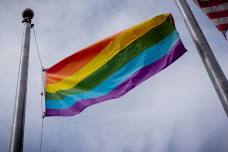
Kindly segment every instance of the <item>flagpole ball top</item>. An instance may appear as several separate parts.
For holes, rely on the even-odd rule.
[[[23,11],[22,16],[23,18],[27,18],[32,19],[34,16],[34,11],[32,9],[28,8],[27,8]]]

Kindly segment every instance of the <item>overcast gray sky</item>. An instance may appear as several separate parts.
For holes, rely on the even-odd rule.
[[[78,115],[71,117],[52,117],[44,119],[43,152],[69,152],[73,151],[84,152],[181,152],[226,152],[228,148],[228,120],[198,55],[194,45],[173,0],[169,1],[159,0],[67,0],[48,0],[44,1],[26,0],[0,0],[0,18],[1,22],[0,29],[0,79],[1,83],[0,92],[0,151],[4,152],[8,150],[15,96],[19,58],[23,28],[21,13],[25,7],[33,8],[35,13],[34,21],[39,46],[44,66],[49,67],[63,58],[96,41],[161,13],[171,12],[174,16],[177,28],[186,47],[189,51],[174,64],[134,89],[121,98],[95,105],[88,108]],[[30,61],[25,132],[24,151],[29,152],[39,151],[41,124],[41,102],[40,98],[41,74],[33,35],[32,34]],[[191,6],[224,72],[228,77],[228,43],[201,11],[189,0]]]

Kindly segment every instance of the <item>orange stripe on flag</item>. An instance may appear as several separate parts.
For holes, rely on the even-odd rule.
[[[114,38],[117,35],[114,35],[110,37],[94,44],[77,52],[74,54],[64,59],[60,62],[58,63],[54,66],[47,70],[46,75],[46,82],[49,83],[55,83],[62,80],[63,78],[72,74],[78,71],[79,70],[102,51]],[[51,73],[55,73],[56,74],[51,74]],[[73,61],[72,59],[73,57]]]

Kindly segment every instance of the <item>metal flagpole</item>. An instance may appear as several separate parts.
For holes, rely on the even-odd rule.
[[[187,27],[195,44],[199,54],[205,67],[217,93],[222,104],[227,116],[228,116],[228,82],[224,74],[215,57],[204,35],[191,10],[186,0],[175,0],[178,7],[185,21]]]
[[[23,140],[24,132],[25,112],[26,103],[27,87],[28,68],[29,62],[29,55],[30,41],[31,25],[32,27],[31,21],[34,15],[33,10],[31,9],[25,9],[22,14],[23,20],[22,22],[25,24],[24,36],[23,40],[21,56],[19,69],[18,80],[17,88],[16,93],[15,107],[14,111],[13,122],[12,126],[11,139],[9,149],[10,152],[22,152],[23,150]]]

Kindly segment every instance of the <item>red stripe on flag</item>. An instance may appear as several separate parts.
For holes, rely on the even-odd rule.
[[[228,22],[227,24],[223,24],[217,25],[215,26],[219,29],[217,30],[224,31],[228,30]]]
[[[224,10],[226,11],[215,12],[211,13],[207,13],[207,16],[211,19],[220,18],[224,17],[228,17],[228,10]]]
[[[228,0],[216,0],[202,1],[198,0],[199,4],[201,8],[208,7],[210,7],[222,4],[228,2]]]

